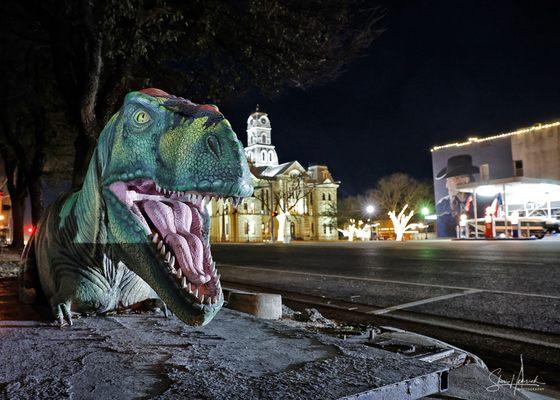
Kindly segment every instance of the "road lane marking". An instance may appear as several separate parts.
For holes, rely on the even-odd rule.
[[[371,314],[376,315],[385,314],[394,311],[402,309],[444,300],[476,293],[482,292],[482,290],[474,289],[467,291],[456,293],[433,297],[425,299],[393,306],[378,310],[369,311],[365,314]]]
[[[440,285],[424,283],[411,282],[394,280],[387,280],[375,278],[346,276],[335,274],[324,274],[309,272],[296,271],[248,266],[241,266],[230,264],[220,264],[220,266],[266,272],[274,272],[299,275],[303,275],[327,278],[333,278],[385,283],[408,285],[439,288],[463,290],[463,291],[474,290],[478,290],[481,292],[516,295],[560,300],[560,296],[541,294],[528,293],[522,292],[504,291],[467,287],[444,285]]]

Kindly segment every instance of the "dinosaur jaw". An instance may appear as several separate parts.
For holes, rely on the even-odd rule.
[[[207,230],[209,217],[206,206],[212,198],[223,198],[221,194],[169,190],[161,187],[152,180],[139,179],[128,182],[113,182],[108,189],[131,211],[131,218],[135,218],[138,224],[143,227],[148,240],[152,245],[154,252],[158,253],[165,270],[178,289],[196,306],[221,306],[223,299],[219,275],[215,263],[212,258]],[[241,198],[235,197],[231,200],[235,204],[241,203]]]

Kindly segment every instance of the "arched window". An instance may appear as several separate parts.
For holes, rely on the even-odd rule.
[[[325,193],[322,194],[322,199],[323,201],[326,200]]]
[[[328,200],[331,201],[331,195],[329,192],[328,196]]]
[[[312,221],[311,226],[311,234],[314,235],[314,224]]]
[[[273,161],[273,156],[272,152],[269,152],[269,161],[273,162],[271,161]]]
[[[265,161],[266,159],[266,153],[264,150],[261,155],[262,155],[262,161]]]
[[[266,143],[266,136],[264,133],[262,136],[262,143]]]
[[[323,224],[323,233],[326,234],[327,232],[327,225],[325,224]]]

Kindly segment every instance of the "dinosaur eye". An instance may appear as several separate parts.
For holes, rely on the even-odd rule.
[[[140,111],[136,111],[133,117],[134,121],[140,124],[144,124],[150,121],[151,120],[150,115],[146,112],[142,110],[138,110]]]

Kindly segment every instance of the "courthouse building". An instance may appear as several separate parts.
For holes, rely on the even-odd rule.
[[[213,201],[208,205],[211,217],[211,242],[255,242],[283,240],[334,240],[338,238],[336,215],[338,182],[334,180],[326,165],[314,164],[305,169],[298,161],[280,162],[271,138],[271,123],[267,114],[256,109],[247,119],[247,145],[245,152],[253,178],[254,190],[253,196],[244,200],[236,210],[228,201]]]

